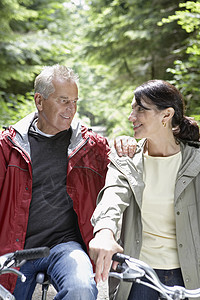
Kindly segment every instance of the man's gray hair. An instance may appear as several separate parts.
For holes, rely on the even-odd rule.
[[[72,69],[62,65],[56,64],[57,65],[49,66],[45,66],[39,75],[36,77],[34,85],[35,93],[40,93],[46,100],[49,96],[49,95],[55,91],[55,89],[52,81],[55,79],[62,79],[70,81],[77,83],[78,81],[78,75],[74,73]]]

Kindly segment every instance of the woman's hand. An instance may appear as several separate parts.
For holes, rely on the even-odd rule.
[[[123,156],[129,156],[131,159],[134,155],[136,150],[137,142],[135,139],[135,138],[128,136],[118,136],[120,137],[116,137],[114,141],[114,146],[117,152],[117,153],[120,157]]]
[[[105,281],[108,277],[108,275],[111,265],[112,257],[114,253],[119,252],[123,253],[123,248],[115,241],[113,233],[110,229],[103,229],[96,233],[96,234],[94,238],[90,241],[89,246],[89,253],[91,258],[94,262],[96,266],[96,271],[95,280],[97,283],[101,280]],[[112,266],[115,270],[118,263],[117,262],[113,262]]]

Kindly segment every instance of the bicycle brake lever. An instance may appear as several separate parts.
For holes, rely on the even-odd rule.
[[[11,262],[13,257],[13,253],[8,253],[10,254],[6,254],[0,257],[0,270],[1,270]]]
[[[124,265],[123,268],[123,272],[120,273],[116,272],[111,272],[110,271],[109,276],[111,276],[124,281],[131,282],[135,281],[140,278],[144,276],[145,275],[145,271],[135,266],[134,265],[134,269],[127,266],[125,270]]]
[[[1,270],[1,275],[4,274],[11,273],[17,275],[19,278],[20,276],[21,281],[24,282],[26,281],[26,276],[24,274],[17,270],[12,268],[3,268],[5,269]]]
[[[125,274],[131,274],[132,277],[133,275],[135,279],[138,278],[144,277],[145,275],[145,271],[139,267],[138,267],[132,262],[128,260],[127,259],[126,263],[128,266],[126,271]]]
[[[111,272],[109,272],[109,276],[112,277],[116,278],[120,280],[123,280],[123,273]]]

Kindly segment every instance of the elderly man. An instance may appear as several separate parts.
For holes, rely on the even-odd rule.
[[[56,65],[44,68],[35,81],[35,93],[34,97],[37,112],[29,115],[0,134],[0,236],[1,254],[14,251],[20,249],[47,246],[51,249],[48,257],[27,262],[20,268],[27,278],[25,283],[17,281],[10,274],[0,278],[3,285],[13,291],[17,300],[30,300],[36,285],[35,277],[38,271],[45,271],[58,292],[55,299],[78,299],[91,300],[97,298],[97,288],[92,276],[92,266],[87,253],[88,244],[92,236],[92,227],[90,223],[90,219],[96,204],[96,198],[99,191],[103,187],[107,170],[108,160],[107,154],[110,149],[106,139],[88,129],[73,119],[77,109],[78,93],[77,82],[78,78],[71,69],[64,66]]]

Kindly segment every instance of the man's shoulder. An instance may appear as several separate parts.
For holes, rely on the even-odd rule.
[[[2,131],[0,133],[0,140],[4,140],[5,138],[10,137],[10,138],[14,137],[16,133],[13,127],[11,126],[7,127],[4,127]]]
[[[89,127],[79,120],[73,120],[72,126],[72,130],[76,130],[79,127],[81,131],[82,137],[85,139],[89,138],[96,142],[106,144],[104,143],[108,144],[107,138],[105,137],[101,134],[94,130],[93,127]]]
[[[103,157],[105,160],[105,157],[107,162],[108,160],[108,155],[110,151],[110,146],[109,146],[107,138],[96,132],[91,128],[85,127],[83,124],[82,129],[82,136],[85,140],[88,139],[89,147],[90,145],[91,150],[93,150],[96,155],[99,156]]]
[[[96,139],[96,140],[101,142],[106,141],[107,141],[107,138],[105,137],[99,133],[93,130],[93,128],[89,128],[91,127],[87,128],[87,132],[90,137]]]
[[[107,138],[97,132],[96,132],[91,128],[86,128],[82,131],[85,132],[85,136],[86,138],[89,137],[89,138],[91,142],[91,143],[95,143],[95,145],[101,148],[105,148],[107,152],[111,150],[110,149]]]

